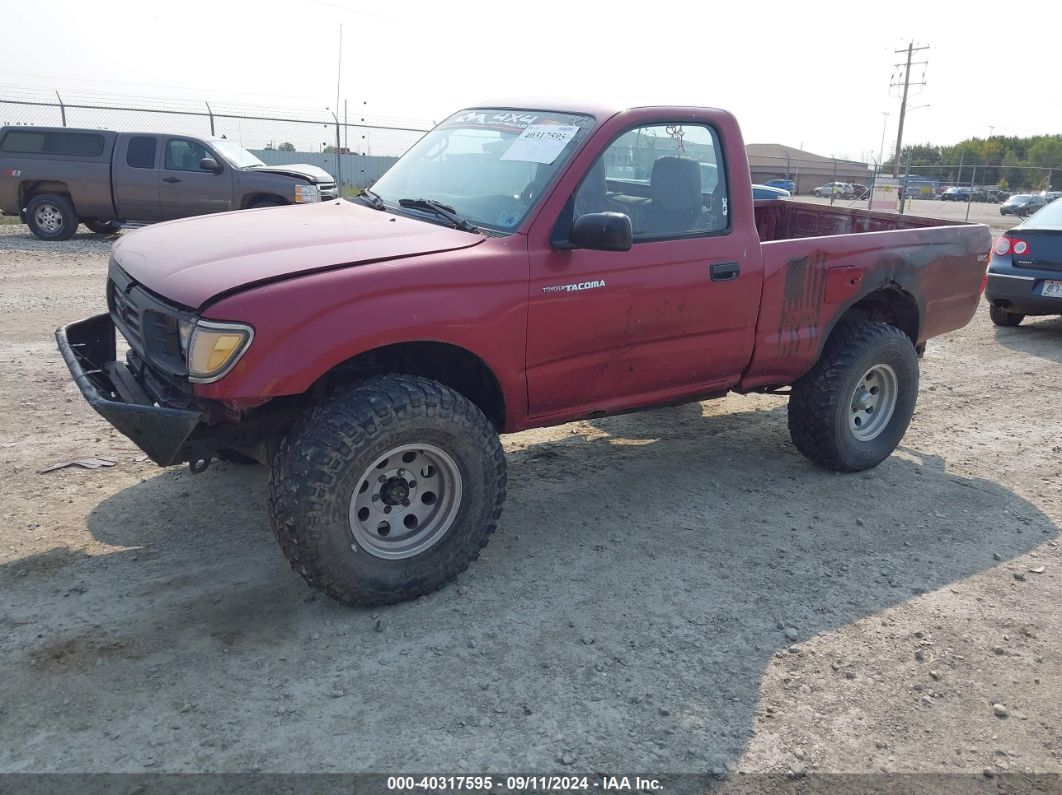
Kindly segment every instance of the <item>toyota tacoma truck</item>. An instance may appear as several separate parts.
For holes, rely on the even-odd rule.
[[[58,329],[60,352],[89,404],[162,466],[186,462],[199,472],[214,458],[253,458],[271,468],[268,502],[274,533],[293,568],[314,587],[349,605],[377,605],[409,599],[440,587],[468,566],[497,527],[506,491],[506,464],[498,434],[738,393],[788,393],[788,426],[795,448],[819,466],[848,473],[873,467],[892,454],[911,420],[918,389],[920,351],[927,339],[965,326],[979,303],[992,236],[980,225],[785,201],[754,202],[742,135],[732,114],[704,107],[506,104],[461,110],[428,133],[367,192],[351,200],[222,214],[161,224],[123,235],[113,249],[106,289],[109,312]],[[702,184],[702,163],[715,178]]]
[[[224,211],[330,200],[338,195],[333,177],[314,165],[269,166],[233,141],[221,138],[148,133],[121,133],[105,130],[14,126],[0,128],[0,214],[19,216],[37,238],[48,240],[71,239],[81,222],[96,234],[114,233],[123,222],[149,223]]]

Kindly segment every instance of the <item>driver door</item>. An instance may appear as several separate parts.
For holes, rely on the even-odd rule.
[[[165,143],[162,168],[159,177],[159,193],[162,219],[172,219],[236,209],[233,205],[233,170],[225,161],[199,141],[185,138],[169,137]],[[221,167],[221,172],[217,173],[199,168],[199,163],[204,158],[211,158],[217,161]]]
[[[570,418],[724,388],[736,382],[750,355],[761,274],[756,258],[748,256],[747,220],[736,228],[729,214],[726,172],[716,133],[708,124],[669,124],[661,122],[630,129],[614,140],[587,172],[557,225],[569,227],[573,216],[602,210],[630,215],[635,238],[630,251],[603,251],[547,246],[532,251],[526,362],[530,416],[538,418]]]

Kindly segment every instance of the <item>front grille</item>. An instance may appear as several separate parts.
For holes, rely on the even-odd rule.
[[[338,194],[336,183],[320,183],[317,185],[321,201],[331,200],[337,198]]]
[[[185,357],[181,349],[179,329],[181,319],[191,319],[192,313],[164,301],[136,282],[112,260],[109,270],[107,291],[108,307],[116,327],[126,339],[130,346],[147,364],[163,373],[173,376],[184,376],[187,372]]]
[[[140,311],[129,299],[125,292],[117,286],[113,279],[109,279],[107,288],[108,306],[116,325],[120,329],[130,345],[135,349],[142,350],[144,346],[141,330],[141,322]]]

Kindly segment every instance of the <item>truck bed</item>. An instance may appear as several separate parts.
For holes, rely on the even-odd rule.
[[[763,257],[763,286],[752,361],[740,383],[743,390],[792,383],[817,361],[821,346],[847,308],[882,291],[896,292],[917,305],[917,317],[910,318],[916,344],[966,325],[979,303],[992,233],[985,225],[788,201],[756,202],[755,216]]]
[[[761,201],[755,203],[755,219],[761,242],[766,243],[776,241],[813,237],[924,228],[969,225],[958,221],[936,219],[886,212],[790,201]]]

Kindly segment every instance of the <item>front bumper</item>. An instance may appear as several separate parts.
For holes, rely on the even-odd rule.
[[[80,390],[92,408],[132,441],[160,466],[208,458],[217,445],[204,425],[205,413],[199,410],[164,406],[153,400],[125,364],[116,361],[116,338],[114,325],[109,314],[102,314],[59,328],[56,332],[58,347]]]

